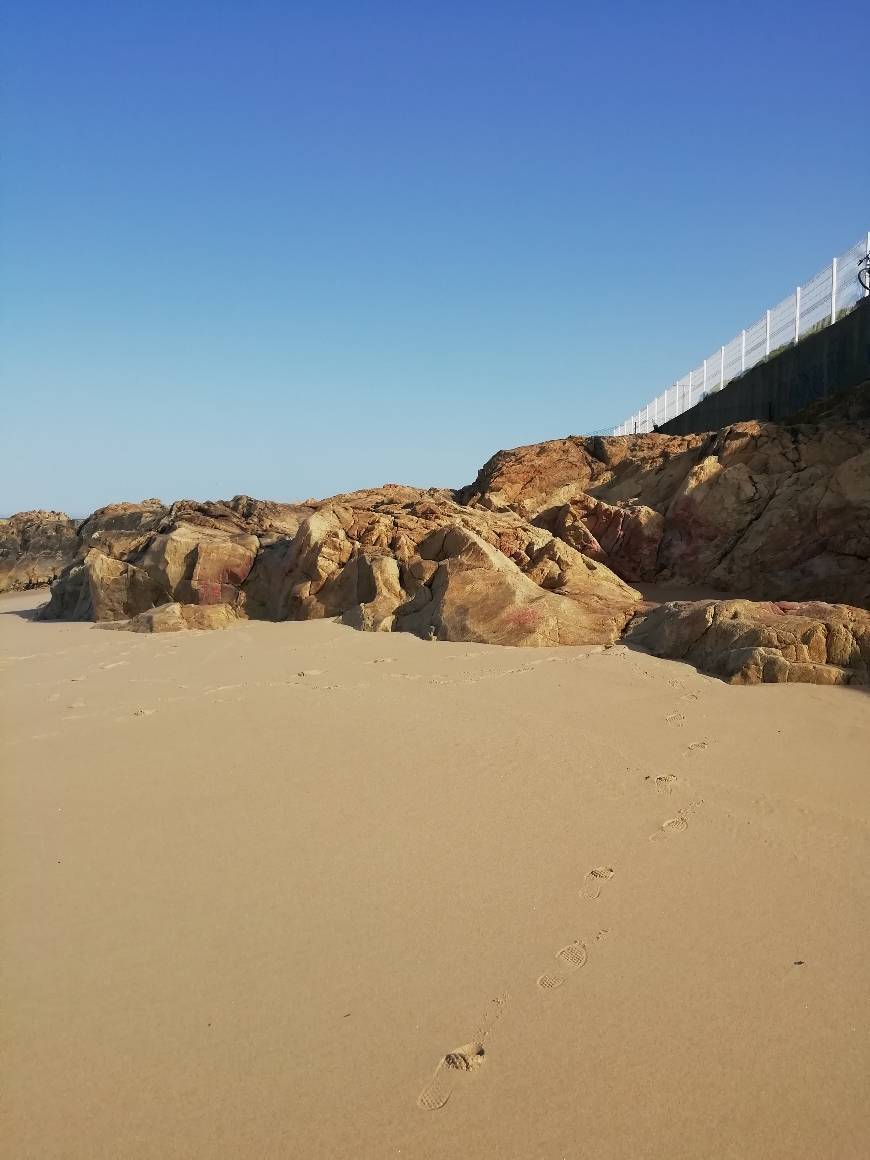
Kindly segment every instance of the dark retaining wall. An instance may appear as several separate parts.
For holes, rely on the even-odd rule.
[[[852,311],[834,324],[806,337],[733,380],[723,389],[710,395],[687,411],[657,428],[660,432],[668,434],[689,434],[716,430],[731,423],[754,419],[759,420],[784,421],[812,402],[859,385],[870,377],[870,298],[866,298]]]

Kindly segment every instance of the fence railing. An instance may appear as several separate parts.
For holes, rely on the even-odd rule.
[[[868,294],[858,280],[859,265],[870,252],[870,232],[811,279],[720,348],[621,424],[607,433],[617,435],[649,432],[687,410],[711,392],[720,390],[730,381],[755,365],[811,333],[831,324],[855,307],[860,299]]]

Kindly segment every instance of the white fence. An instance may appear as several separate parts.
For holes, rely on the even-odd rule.
[[[692,407],[708,394],[722,389],[728,382],[781,349],[798,341],[809,333],[831,324],[854,307],[861,297],[868,294],[857,279],[859,264],[870,252],[870,233],[833,260],[828,266],[724,345],[632,416],[608,433],[618,435],[649,432]]]

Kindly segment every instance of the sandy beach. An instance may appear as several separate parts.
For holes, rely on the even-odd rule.
[[[426,642],[405,634],[361,633],[332,622],[244,623],[224,632],[148,636],[28,619],[45,591],[0,597],[4,1049],[2,1155],[10,1160],[299,1160],[463,1157],[487,1160],[863,1158],[867,1155],[870,964],[870,695],[857,689],[785,685],[739,688],[625,647],[520,649]]]

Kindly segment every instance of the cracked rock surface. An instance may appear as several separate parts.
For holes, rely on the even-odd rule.
[[[867,619],[870,606],[870,420],[836,420],[785,426],[749,421],[709,434],[682,436],[571,437],[496,453],[466,488],[421,490],[396,484],[299,504],[270,503],[239,495],[230,501],[117,503],[101,509],[78,525],[60,512],[24,512],[0,524],[0,591],[55,581],[42,619],[84,619],[145,632],[227,627],[240,617],[273,620],[337,617],[360,630],[410,631],[426,638],[520,645],[611,644],[645,605],[635,583],[673,585],[731,593],[741,599],[670,603],[633,622],[625,640],[665,656],[679,657],[727,680],[743,682],[797,680],[856,683],[866,679]]]

